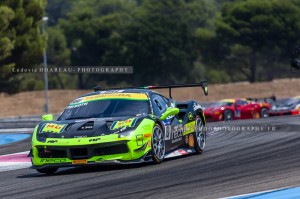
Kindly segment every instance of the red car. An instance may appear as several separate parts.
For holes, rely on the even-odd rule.
[[[204,113],[207,121],[224,121],[240,119],[262,118],[268,117],[269,115],[269,111],[271,108],[271,104],[265,101],[261,102],[251,101],[253,100],[241,99],[225,99],[212,104],[209,106],[205,108]]]

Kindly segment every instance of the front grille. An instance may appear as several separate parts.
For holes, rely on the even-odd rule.
[[[71,159],[88,159],[88,149],[86,148],[71,148],[70,151]]]
[[[84,146],[73,146],[69,147],[63,146],[53,146],[45,148],[45,146],[37,146],[38,152],[38,157],[43,158],[68,158],[72,160],[81,159],[88,159],[94,156],[98,156],[109,155],[127,153],[129,152],[129,149],[127,145],[127,141],[119,141],[117,142],[103,143]]]
[[[41,148],[39,149],[38,150],[38,156],[41,158],[66,158],[67,156],[66,150],[59,150],[53,149]]]
[[[95,148],[94,151],[95,155],[107,155],[118,154],[127,153],[129,151],[126,143],[124,143],[122,144],[114,145],[110,146]]]

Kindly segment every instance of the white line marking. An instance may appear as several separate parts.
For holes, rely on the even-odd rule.
[[[26,168],[28,168],[32,165],[29,157],[27,158],[29,151],[24,151],[26,152],[12,153],[14,154],[1,155],[0,158],[0,172],[15,170]]]

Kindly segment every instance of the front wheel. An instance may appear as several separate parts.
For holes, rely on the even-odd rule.
[[[228,121],[233,120],[233,115],[232,111],[228,110],[225,110],[223,114],[224,121]]]
[[[36,169],[39,173],[50,174],[56,173],[55,172],[59,169],[57,168],[45,168],[41,169]]]
[[[152,132],[152,146],[151,144],[152,150],[152,159],[153,159],[155,163],[160,163],[163,161],[165,153],[165,143],[163,131],[161,127],[157,124],[155,124],[155,125]]]
[[[203,151],[205,147],[206,141],[206,131],[204,127],[204,122],[201,117],[197,116],[196,118],[195,131],[194,137],[196,138],[194,140],[195,144],[194,149],[195,149],[197,154],[201,154]]]

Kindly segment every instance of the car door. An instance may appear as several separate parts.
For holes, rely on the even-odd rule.
[[[182,144],[183,138],[182,140],[183,129],[183,125],[179,121],[175,116],[170,116],[166,118],[166,119],[162,121],[165,134],[166,150],[168,151]],[[155,114],[156,115],[160,116],[166,111],[169,106],[168,103],[169,105],[168,99],[158,94],[153,94],[152,97],[153,110]]]
[[[249,103],[245,100],[237,100],[236,103],[236,112],[240,119],[246,119],[253,118],[253,112],[254,108],[253,104]]]

